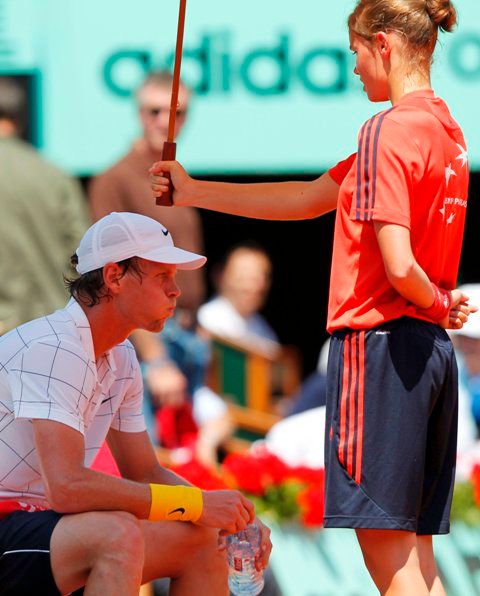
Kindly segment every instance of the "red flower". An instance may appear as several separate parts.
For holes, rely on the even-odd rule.
[[[297,467],[291,469],[291,477],[295,478],[308,484],[321,484],[323,487],[324,479],[324,468],[319,468]]]
[[[265,489],[268,485],[270,480],[266,474],[260,461],[249,454],[230,454],[223,463],[223,468],[233,481],[234,485],[240,489],[253,495],[260,496],[264,495]]]
[[[471,475],[471,481],[473,485],[474,493],[474,499],[477,506],[480,507],[480,464],[476,464],[473,468]]]
[[[178,474],[196,486],[204,490],[219,490],[228,488],[224,481],[212,470],[204,466],[195,460],[192,460],[185,464],[169,467],[172,471]]]
[[[237,488],[258,499],[257,505],[260,511],[273,511],[282,519],[296,519],[300,510],[301,521],[305,526],[316,527],[323,525],[324,509],[324,470],[304,467],[291,467],[262,447],[249,452],[228,455],[222,464],[220,476],[195,461],[172,467],[174,471],[202,489],[222,489],[230,487]],[[477,472],[480,497],[480,465]]]
[[[258,449],[252,452],[237,454],[232,454],[227,457],[223,464],[224,470],[232,477],[237,487],[256,496],[263,496],[267,487],[280,484],[286,480],[292,477],[292,469],[276,456],[263,449]]]
[[[301,517],[304,525],[310,527],[315,527],[323,525],[324,513],[324,488],[323,483],[318,484],[314,484],[306,488],[298,497],[298,501],[302,512]]]

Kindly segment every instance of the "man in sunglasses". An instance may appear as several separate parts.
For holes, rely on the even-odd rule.
[[[205,296],[205,284],[203,272],[196,270],[187,275],[179,271],[178,282],[182,292],[174,319],[169,322],[161,339],[159,335],[139,330],[130,337],[144,366],[145,385],[148,392],[146,403],[152,403],[155,408],[190,408],[189,403],[193,403],[193,418],[199,429],[196,451],[197,458],[210,465],[216,462],[216,448],[231,434],[231,424],[226,405],[220,397],[204,387],[204,371],[209,358],[207,344],[196,335],[196,313]],[[191,207],[181,209],[157,206],[152,198],[147,172],[152,162],[159,160],[167,136],[173,77],[169,71],[156,71],[147,75],[137,90],[136,97],[142,133],[125,156],[103,173],[93,179],[89,191],[91,213],[95,221],[114,211],[128,211],[148,216],[163,223],[187,250],[197,253],[203,253],[203,237],[200,217],[196,209]],[[190,90],[182,82],[179,89],[177,114],[175,124],[175,137],[179,134],[185,122],[190,98]],[[151,415],[149,424],[152,440],[156,440],[155,424]],[[163,431],[163,444],[171,448],[177,446],[169,443],[167,433]],[[160,421],[165,420],[160,414]]]
[[[160,159],[164,142],[167,138],[172,76],[169,71],[156,71],[147,75],[136,91],[136,98],[142,133],[142,137],[136,140],[128,153],[103,173],[93,179],[89,189],[89,197],[92,216],[95,221],[114,211],[125,211],[141,213],[163,223],[174,235],[178,242],[188,250],[201,253],[203,249],[201,222],[197,211],[192,208],[173,210],[156,206],[149,187],[148,170],[153,160]],[[195,310],[202,303],[204,296],[204,281],[203,274],[199,272],[189,277],[180,275],[179,280],[182,291],[181,307]],[[181,83],[179,91],[179,101],[175,129],[175,137],[179,134],[186,120],[190,92],[185,85]]]

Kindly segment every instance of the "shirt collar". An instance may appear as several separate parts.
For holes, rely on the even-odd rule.
[[[95,363],[96,361],[90,324],[88,319],[84,311],[75,299],[71,297],[65,308],[66,311],[73,321],[77,330],[82,344],[90,360]],[[104,355],[112,372],[116,370],[115,360],[112,353],[112,349],[104,353]]]
[[[433,89],[424,89],[422,90],[414,91],[407,93],[401,97],[398,103],[408,102],[411,99],[421,98],[432,99],[436,96]]]

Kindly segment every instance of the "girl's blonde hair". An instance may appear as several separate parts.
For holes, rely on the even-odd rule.
[[[409,45],[414,55],[420,53],[430,62],[436,43],[439,29],[448,32],[452,31],[457,22],[457,14],[451,0],[360,0],[348,20],[349,31],[368,40],[372,39],[377,32],[384,31],[392,31],[400,34]]]

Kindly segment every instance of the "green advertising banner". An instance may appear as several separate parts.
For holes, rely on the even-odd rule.
[[[240,3],[222,0],[188,0],[182,76],[196,91],[189,120],[178,143],[178,157],[195,173],[318,173],[355,150],[358,127],[372,114],[386,107],[369,103],[353,73],[353,57],[349,52],[346,19],[354,4],[353,0],[280,2],[272,0],[244,0]],[[38,101],[39,145],[47,157],[75,174],[90,175],[108,166],[128,149],[139,130],[132,92],[147,70],[172,66],[178,13],[178,0],[140,0],[119,2],[111,0],[0,0],[0,71],[33,75]],[[471,168],[480,169],[480,121],[477,112],[480,94],[480,7],[479,0],[456,0],[461,22],[455,34],[441,36],[433,69],[434,89],[449,102],[453,115],[463,126],[468,142]]]

